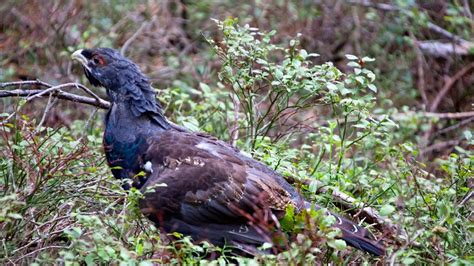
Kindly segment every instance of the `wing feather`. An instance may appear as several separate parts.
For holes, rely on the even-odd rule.
[[[183,221],[191,223],[234,223],[238,221],[245,221],[244,216],[245,212],[251,214],[257,209],[284,210],[288,204],[293,204],[291,195],[275,182],[274,178],[266,173],[250,166],[240,158],[237,151],[198,135],[175,131],[171,133],[164,133],[158,138],[151,140],[149,148],[144,159],[145,162],[150,161],[152,166],[152,171],[144,188],[159,184],[166,184],[165,190],[159,187],[152,192],[146,193],[142,202],[143,208],[149,212],[164,212],[160,216],[180,217]]]

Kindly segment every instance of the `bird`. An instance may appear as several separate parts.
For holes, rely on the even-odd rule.
[[[111,104],[105,117],[105,129],[103,137],[103,145],[107,162],[115,178],[122,180],[124,189],[136,188],[142,192],[143,196],[140,200],[139,207],[142,213],[166,233],[176,232],[190,237],[195,241],[207,241],[217,246],[226,246],[253,257],[262,250],[257,248],[272,240],[270,230],[265,230],[258,226],[257,217],[262,223],[275,224],[283,217],[287,208],[292,207],[298,214],[312,208],[321,209],[308,201],[277,172],[261,162],[254,159],[230,144],[206,133],[192,132],[169,121],[165,116],[162,107],[156,98],[156,93],[150,82],[137,65],[114,49],[97,47],[77,50],[70,56],[81,64],[86,77],[92,85],[105,88]],[[335,218],[333,226],[342,232],[341,237],[347,244],[376,256],[383,256],[386,252],[384,245],[374,239],[368,230],[339,215],[327,212]]]

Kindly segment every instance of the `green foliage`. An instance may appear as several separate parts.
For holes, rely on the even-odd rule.
[[[224,40],[218,46],[210,38],[209,41],[223,61],[222,71],[218,73],[220,78],[229,89],[230,87],[238,100],[245,116],[244,123],[241,127],[249,142],[248,146],[252,149],[256,147],[257,138],[269,136],[271,131],[276,128],[278,122],[280,127],[285,126],[284,121],[294,115],[288,115],[288,112],[297,112],[302,109],[311,107],[316,104],[313,100],[319,96],[320,92],[328,81],[324,79],[338,79],[338,70],[329,66],[311,66],[309,59],[317,54],[309,54],[304,50],[297,50],[298,40],[291,40],[289,49],[274,45],[270,41],[275,32],[265,33],[258,32],[258,29],[247,26],[241,27],[236,24],[237,19],[229,19],[223,22],[217,21],[218,27],[224,32]],[[278,52],[284,53],[283,60],[278,59]],[[325,75],[331,72],[334,76]]]
[[[464,225],[469,224],[466,208],[453,209],[452,202],[460,202],[459,196],[469,195],[465,177],[453,176],[454,172],[439,173],[445,178],[435,178],[427,174],[413,158],[418,152],[410,143],[397,144],[393,131],[400,127],[386,115],[374,115],[375,99],[370,92],[378,92],[374,85],[375,75],[366,67],[373,59],[347,55],[352,73],[344,74],[329,64],[311,66],[311,62],[295,55],[302,54],[295,46],[297,42],[290,42],[290,48],[286,49],[270,43],[268,34],[259,32],[255,29],[237,26],[234,19],[218,23],[224,32],[224,41],[215,48],[224,62],[220,76],[227,88],[237,95],[245,116],[243,130],[254,134],[253,143],[239,143],[244,146],[254,148],[254,155],[287,176],[303,180],[311,179],[307,188],[310,197],[318,190],[317,184],[322,184],[345,192],[369,206],[379,209],[382,215],[394,220],[408,230],[409,235],[424,239],[421,243],[443,242],[442,247],[459,255],[449,255],[450,260],[462,262],[473,248],[457,242],[465,238],[472,244],[472,237],[468,237],[469,229]],[[321,124],[319,120],[311,124],[315,130],[306,134],[303,140],[296,134],[281,141],[255,126],[267,121],[278,120],[278,110],[284,110],[292,100],[298,102],[299,98],[308,99],[317,94],[318,98],[311,101],[311,108],[315,109],[322,105],[320,119],[328,124]],[[434,253],[438,254],[433,246],[426,245],[417,253],[410,249],[397,250],[397,255],[407,262],[413,259],[430,263],[436,262]],[[465,175],[472,175],[472,153],[464,151],[463,160],[447,163],[456,169],[460,168]],[[275,103],[275,111],[264,108],[273,108],[271,101],[278,92],[282,92],[284,101]],[[268,64],[269,58],[278,60],[278,56],[270,53],[279,50],[283,61]],[[317,202],[332,203],[332,198],[316,195]],[[444,224],[448,220],[458,228],[441,229],[438,225]],[[334,240],[326,241],[330,247],[342,249],[342,245]],[[288,224],[288,213],[283,222],[283,227],[290,231],[295,228]],[[432,238],[439,230],[450,236],[445,238]],[[464,189],[455,193],[451,187],[457,183]],[[418,235],[419,227],[428,229],[422,236]],[[291,140],[298,141],[297,148],[292,148]],[[434,208],[440,209],[435,213],[428,211]],[[413,227],[414,221],[419,221],[419,226]],[[452,213],[457,219],[447,218]],[[426,200],[431,193],[431,201]],[[324,242],[318,241],[317,246]]]
[[[2,192],[0,196],[2,207],[0,212],[2,248],[0,252],[2,258],[16,259],[16,262],[34,262],[27,257],[37,253],[35,263],[78,265],[79,260],[89,265],[111,262],[120,262],[132,265],[139,264],[145,265],[150,253],[160,241],[160,237],[150,232],[141,230],[138,226],[141,222],[136,197],[133,191],[128,194],[124,193],[117,181],[111,179],[109,171],[103,162],[103,156],[98,148],[101,144],[100,130],[89,131],[90,135],[83,135],[84,123],[76,123],[70,130],[46,128],[38,130],[35,126],[36,122],[23,115],[4,128],[5,134],[2,140],[3,155],[0,161],[0,167]]]

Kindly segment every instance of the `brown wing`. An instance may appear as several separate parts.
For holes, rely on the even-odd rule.
[[[274,211],[283,211],[288,204],[294,204],[289,193],[278,184],[272,176],[248,165],[245,161],[241,159],[237,152],[201,136],[183,132],[170,131],[164,133],[158,138],[152,139],[144,160],[145,164],[150,162],[151,173],[143,189],[148,190],[142,203],[142,209],[146,214],[159,215],[159,219],[178,218],[189,223],[216,223],[223,224],[246,220],[245,214],[253,214],[257,210],[268,208]],[[150,188],[155,186],[154,191],[150,191]]]

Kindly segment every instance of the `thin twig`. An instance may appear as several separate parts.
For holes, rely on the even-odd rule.
[[[96,108],[90,115],[84,126],[84,128],[83,133],[82,133],[80,138],[78,140],[79,143],[83,141],[82,140],[86,135],[87,129],[88,129],[93,117],[94,117],[97,112],[98,108]]]
[[[471,63],[464,67],[456,73],[453,77],[449,78],[445,84],[432,103],[429,110],[432,112],[436,111],[441,101],[456,82],[471,71],[474,70],[474,62],[471,62]]]
[[[39,80],[28,80],[24,81],[20,81],[8,82],[0,83],[0,88],[4,88],[12,86],[19,87],[21,88],[22,85],[35,85],[48,87],[52,87],[53,86],[49,84]]]
[[[39,93],[31,95],[26,98],[26,101],[30,101],[36,98],[44,96],[50,96],[53,91],[62,91],[59,89],[66,87],[64,86],[60,85],[58,86],[54,86],[49,88],[45,90],[43,90]]]
[[[461,201],[457,206],[458,208],[463,206],[463,205],[474,197],[474,190],[469,191],[466,195],[465,195]]]
[[[401,254],[403,250],[415,243],[416,239],[423,233],[426,232],[423,230],[418,230],[413,237],[410,237],[410,239],[407,239],[403,247],[402,247],[391,255],[390,262],[390,266],[396,265],[395,262],[396,257],[400,254]]]
[[[92,98],[62,91],[60,92],[52,92],[53,96],[58,98],[75,102],[82,103],[97,107],[103,109],[107,109],[111,106],[109,102],[102,99],[98,100]],[[0,91],[0,98],[11,97],[25,97],[40,93],[45,90],[27,90],[17,89],[19,90],[5,91]],[[42,96],[50,96],[48,94]]]
[[[471,13],[470,7],[468,1],[469,0],[463,0],[463,7],[465,15],[470,19],[471,23],[471,29],[474,30],[474,24],[472,12]]]
[[[76,88],[79,88],[83,90],[88,94],[98,101],[102,100],[101,99],[99,96],[94,93],[88,88],[81,84],[75,83],[73,83]]]
[[[474,111],[466,112],[446,113],[426,112],[420,112],[410,111],[408,112],[395,114],[390,116],[391,119],[397,120],[402,119],[408,116],[414,116],[431,117],[441,119],[462,119],[467,118],[474,117]]]
[[[238,138],[239,132],[239,121],[238,117],[240,106],[239,102],[238,102],[237,98],[233,93],[231,96],[234,108],[233,112],[234,112],[233,118],[232,125],[230,128],[231,144],[232,146],[236,146]]]
[[[417,86],[419,91],[423,101],[423,103],[426,107],[429,104],[427,96],[426,91],[424,70],[424,64],[423,55],[420,49],[417,45],[414,45],[414,50],[416,55],[417,69],[417,75],[418,73],[417,81],[418,79]],[[411,38],[413,39],[414,43],[418,42],[417,41],[415,35],[411,32],[409,32]]]
[[[436,132],[435,131],[435,136],[438,136],[457,129],[463,126],[471,123],[474,122],[474,116],[471,117],[466,119],[458,123],[445,128],[440,130]]]
[[[58,98],[54,98],[53,100],[53,95],[51,94],[49,94],[48,102],[45,108],[42,116],[40,121],[36,127],[35,132],[38,133],[42,126],[45,121],[47,115],[52,107],[56,102]]]
[[[6,90],[0,91],[0,98],[9,97],[27,97],[27,100],[31,100],[38,97],[43,97],[47,96],[52,95],[57,98],[86,104],[98,107],[98,108],[107,109],[110,107],[110,103],[107,101],[102,99],[85,86],[81,84],[75,83],[70,83],[62,84],[55,86],[49,84],[39,80],[28,80],[26,81],[21,81],[0,83],[0,88],[15,87],[20,88],[13,90]],[[67,88],[77,88],[82,90],[93,97],[93,98],[88,97],[66,92],[60,90]],[[25,86],[39,86],[46,87],[46,90],[42,89],[21,89]]]
[[[155,21],[157,17],[155,16],[153,16],[151,20],[152,21],[146,21],[141,24],[141,25],[135,33],[125,42],[120,51],[121,54],[125,56],[125,53],[128,48],[133,41],[142,33],[146,26],[147,26]]]
[[[431,152],[438,150],[445,150],[446,148],[455,146],[459,144],[461,142],[458,140],[450,140],[448,141],[447,141],[436,143],[432,145],[421,150],[421,155],[425,155]]]
[[[25,258],[43,250],[49,249],[56,248],[56,249],[67,248],[67,246],[57,246],[51,245],[53,246],[48,246],[37,249],[20,257],[14,261],[14,265],[15,264]]]
[[[16,111],[11,113],[5,118],[5,119],[0,122],[0,126],[4,126],[10,119],[16,115]]]

